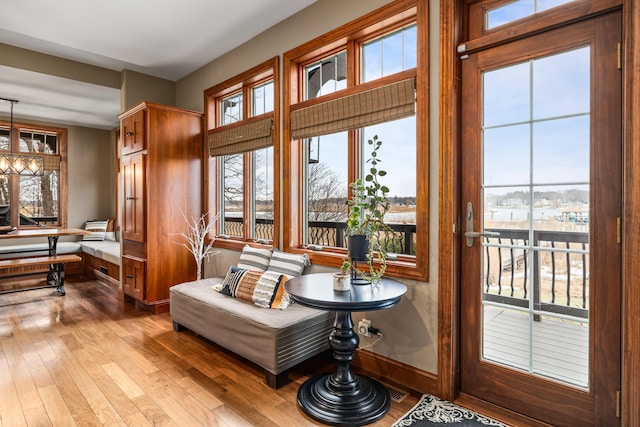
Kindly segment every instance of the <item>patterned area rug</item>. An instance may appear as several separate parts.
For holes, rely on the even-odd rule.
[[[492,426],[507,427],[506,425],[459,406],[451,402],[442,400],[437,397],[427,394],[425,394],[413,408],[391,427],[445,427],[454,426]]]

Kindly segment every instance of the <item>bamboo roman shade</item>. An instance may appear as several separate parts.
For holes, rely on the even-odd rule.
[[[56,170],[60,170],[60,157],[58,156],[44,156],[44,169],[45,171]]]
[[[411,116],[415,114],[415,79],[411,78],[329,101],[292,111],[291,116],[291,133],[292,139],[300,139],[329,134],[350,130]]]
[[[208,144],[210,156],[220,156],[240,153],[269,147],[273,145],[273,117],[263,119],[228,125],[211,131],[208,136]]]

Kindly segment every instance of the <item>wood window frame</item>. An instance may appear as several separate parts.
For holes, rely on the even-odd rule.
[[[222,113],[219,101],[235,93],[242,93],[243,105],[242,115],[243,119],[230,125],[234,125],[248,121],[271,117],[273,121],[274,173],[273,240],[271,244],[257,243],[251,236],[251,225],[249,221],[244,221],[242,236],[225,239],[217,238],[214,246],[240,251],[247,244],[254,246],[277,246],[279,239],[280,197],[279,199],[280,173],[279,135],[280,109],[279,56],[276,56],[204,91],[205,121],[205,127],[206,131],[204,153],[207,160],[204,170],[204,203],[209,212],[216,212],[220,210],[218,202],[223,189],[216,185],[211,187],[211,178],[220,175],[220,170],[216,161],[209,156],[208,141],[209,132],[220,127]],[[273,111],[252,117],[251,113],[252,89],[268,81],[273,81],[274,88],[273,93],[274,102]],[[250,188],[253,178],[251,171],[243,167],[243,217],[248,219],[251,214],[251,204],[246,202],[252,197]],[[243,153],[243,164],[248,165],[251,159],[252,151]],[[215,232],[219,234],[219,226]]]
[[[19,147],[19,135],[23,132],[51,134],[56,134],[57,138],[57,154],[35,153],[30,154],[45,158],[45,165],[48,163],[46,158],[57,158],[58,160],[53,159],[56,163],[59,159],[58,180],[58,189],[59,193],[58,204],[58,222],[53,226],[63,227],[67,227],[68,223],[68,208],[67,204],[68,196],[67,173],[67,150],[68,132],[66,128],[62,128],[40,125],[34,125],[16,122],[14,121],[11,133],[13,141],[9,142],[13,145],[13,154],[20,154]],[[11,212],[11,225],[22,229],[35,228],[39,226],[20,225],[18,199],[14,200],[14,193],[19,195],[20,189],[19,175],[9,175],[10,184]],[[2,121],[0,125],[7,128],[11,127],[11,123]]]
[[[284,250],[288,252],[307,253],[313,263],[339,267],[346,254],[346,249],[328,248],[318,251],[305,249],[302,242],[303,206],[301,187],[303,172],[302,141],[292,141],[290,123],[292,109],[309,106],[335,98],[349,95],[361,90],[359,80],[361,65],[360,47],[368,41],[413,23],[417,23],[417,68],[380,78],[361,85],[382,85],[412,77],[416,78],[416,170],[423,176],[429,177],[429,118],[428,2],[420,0],[398,0],[372,12],[337,29],[289,51],[283,55],[283,141],[282,154],[284,167],[283,182],[283,232]],[[397,260],[387,261],[386,275],[428,282],[429,263],[429,181],[416,179],[416,229],[419,237],[415,257],[399,256]],[[334,93],[318,97],[304,102],[304,67],[321,59],[344,50],[347,52],[347,88]],[[348,163],[348,182],[352,182],[360,175],[359,148],[359,131],[348,131],[349,156]]]

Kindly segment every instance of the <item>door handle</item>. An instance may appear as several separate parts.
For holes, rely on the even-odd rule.
[[[466,219],[466,226],[464,235],[466,239],[466,245],[469,247],[473,247],[473,238],[486,237],[499,237],[501,233],[497,232],[484,232],[474,231],[474,219],[473,206],[471,202],[468,202],[467,206]]]

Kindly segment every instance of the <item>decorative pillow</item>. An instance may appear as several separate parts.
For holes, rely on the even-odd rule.
[[[114,218],[110,218],[106,221],[108,221],[104,240],[114,241],[118,240],[116,239],[115,226],[115,220]]]
[[[285,282],[290,278],[283,274],[281,276],[281,280],[280,285],[274,295],[274,297],[271,303],[271,308],[276,309],[283,310],[293,303],[289,293],[284,289]],[[275,272],[270,272],[268,271],[264,274],[270,273],[275,274],[280,274]]]
[[[238,262],[237,266],[243,269],[265,272],[269,265],[272,253],[272,249],[267,249],[253,248],[247,244],[243,249]]]
[[[296,277],[302,274],[306,266],[311,265],[307,254],[292,254],[279,251],[276,250],[272,253],[270,262],[266,270],[280,273],[292,277]]]
[[[83,240],[100,241],[104,240],[105,238],[108,221],[99,221],[93,220],[95,221],[86,221],[85,226],[85,230],[90,232],[90,234],[83,235]]]
[[[225,278],[219,291],[221,293],[244,301],[251,302],[257,306],[265,308],[272,308],[283,309],[287,308],[288,304],[284,295],[284,288],[283,284],[287,277],[281,274],[273,272],[261,272],[243,269],[232,265]]]

